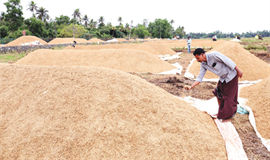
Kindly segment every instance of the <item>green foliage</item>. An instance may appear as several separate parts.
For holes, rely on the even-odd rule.
[[[46,34],[47,36],[46,31],[46,29],[44,27],[44,22],[43,22],[40,20],[33,17],[29,19],[27,19],[26,18],[25,23],[28,27],[30,32],[32,32],[34,36],[41,37],[45,37]]]
[[[47,19],[48,21],[49,17],[48,12],[50,12],[43,7],[39,7],[41,8],[38,8],[36,13],[38,16],[37,17],[41,20],[45,22],[46,22]]]
[[[140,25],[140,23],[137,28],[132,28],[131,32],[133,36],[138,36],[138,38],[144,38],[148,36],[150,36],[150,34],[147,29],[146,29],[144,25]]]
[[[175,30],[174,35],[178,35],[180,37],[178,38],[183,38],[184,37],[186,33],[185,33],[183,25],[181,28],[180,26]]]
[[[167,19],[162,19],[158,18],[160,19],[155,19],[155,21],[154,22],[150,22],[147,29],[148,29],[148,30],[152,35],[152,37],[163,38],[172,38],[171,32],[173,28],[170,23],[169,23]]]
[[[6,26],[0,26],[0,34],[1,38],[6,37],[8,34],[8,27]]]
[[[9,32],[9,33],[8,37],[11,38],[17,38],[23,36],[23,30],[19,29],[17,31],[13,32]],[[32,35],[32,32],[28,31],[30,30],[25,30],[27,36],[28,35]]]
[[[250,45],[244,47],[245,49],[250,50],[252,49],[257,50],[263,50],[267,51],[267,47],[263,45],[252,45],[248,44]]]
[[[73,24],[72,24],[68,26],[65,26],[61,32],[60,31],[59,37],[73,37]],[[81,37],[85,32],[86,34],[86,31],[83,26],[75,24],[74,27],[74,36],[78,38],[79,37]]]
[[[57,25],[66,24],[68,25],[72,23],[70,23],[70,18],[68,16],[60,15],[62,16],[58,17],[55,18]]]
[[[19,27],[22,26],[24,18],[22,16],[23,14],[22,9],[23,9],[21,5],[20,4],[20,0],[10,0],[7,2],[3,4],[6,5],[7,11],[7,13],[5,15],[5,22],[7,22],[7,25],[10,31],[14,31],[18,30]]]

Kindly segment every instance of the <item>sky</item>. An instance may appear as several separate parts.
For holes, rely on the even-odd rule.
[[[129,23],[130,24],[133,19],[133,26],[139,23],[142,24],[143,19],[147,19],[149,22],[153,22],[156,18],[167,19],[168,21],[175,20],[172,25],[175,29],[179,26],[184,26],[186,33],[193,32],[203,32],[207,33],[219,30],[224,33],[232,32],[234,33],[238,32],[239,33],[252,31],[253,32],[265,30],[270,31],[270,0],[33,0],[37,5],[39,7],[43,7],[49,11],[48,14],[53,19],[62,15],[71,16],[75,9],[79,8],[83,16],[86,15],[91,19],[98,20],[100,16],[104,16],[105,23],[111,22],[114,25],[119,25],[118,18],[122,16],[123,24]],[[21,4],[23,8],[23,16],[26,18],[30,18],[33,14],[27,9],[30,2],[30,0],[21,0]],[[6,12],[6,7],[3,3],[8,2],[8,0],[2,0],[0,3],[0,11]]]

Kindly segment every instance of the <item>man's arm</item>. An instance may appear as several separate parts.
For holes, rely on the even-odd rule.
[[[187,90],[189,90],[193,88],[199,84],[201,83],[197,81],[196,81],[190,86],[192,87],[188,86],[183,87]]]
[[[238,77],[241,78],[243,74],[237,66],[235,66],[235,69],[237,72]]]

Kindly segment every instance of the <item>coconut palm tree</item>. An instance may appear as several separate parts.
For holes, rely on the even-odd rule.
[[[4,26],[5,24],[4,20],[5,16],[5,12],[1,12],[0,17],[0,21],[2,25],[2,21]]]
[[[76,19],[76,21],[78,17],[79,18],[81,22],[81,14],[79,9],[75,9],[72,15],[73,17],[73,38],[75,38],[74,31],[74,19]]]
[[[35,17],[35,13],[33,12],[37,11],[38,8],[36,3],[33,1],[31,1],[28,5],[29,8],[26,10],[29,10],[33,13],[33,17]]]
[[[147,27],[148,25],[148,19],[143,19],[143,21],[142,21],[144,26]]]
[[[98,18],[99,26],[104,26],[105,20],[103,16],[100,16],[99,20]]]
[[[36,15],[38,15],[38,18],[43,21],[45,22],[48,17],[49,17],[48,14],[49,11],[44,8],[45,7],[41,7],[37,9],[39,10],[36,11]]]
[[[174,22],[174,21],[173,18],[170,22],[171,26]]]
[[[131,25],[130,26],[132,29],[133,25],[132,27],[133,21],[134,20],[131,20]]]
[[[96,28],[97,26],[97,21],[94,21],[93,23],[93,27]]]
[[[85,15],[82,20],[85,22],[85,26],[87,27],[89,20],[88,16],[86,15]]]
[[[118,21],[120,24],[118,25],[122,25],[121,21],[122,22],[123,21],[121,16],[120,18],[119,16]]]

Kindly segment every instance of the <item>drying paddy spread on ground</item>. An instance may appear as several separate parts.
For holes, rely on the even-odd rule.
[[[145,51],[151,53],[155,55],[164,55],[166,54],[173,55],[176,53],[168,47],[164,45],[155,43],[147,44],[149,43],[144,43],[142,44],[116,44],[98,45],[86,45],[88,46],[79,45],[74,47],[76,48],[69,46],[64,49],[82,50],[92,50],[109,49],[129,49],[140,50]]]
[[[209,159],[213,158],[226,159],[225,145],[223,140],[210,116],[200,111],[162,89],[136,76],[115,70],[91,67],[47,67],[1,64],[1,139],[0,143],[1,151],[1,159],[13,158],[24,159],[99,159],[198,159]]]
[[[18,64],[29,65],[52,66],[56,65],[61,66],[91,66],[107,68],[115,69],[120,70],[127,72],[144,72],[159,73],[177,68],[170,64],[160,59],[156,56],[148,52],[140,50],[122,49],[123,50],[111,49],[102,49],[100,50],[38,50],[31,53],[27,56],[15,63]]]
[[[85,39],[81,38],[56,38],[54,39],[48,43],[51,44],[59,44],[70,43],[74,43],[75,40],[77,43],[85,43],[89,42]]]
[[[183,85],[191,85],[194,81],[183,76],[189,66],[190,62],[194,57],[183,48],[179,59],[165,61],[161,61],[157,55],[176,54],[171,48],[172,44],[182,48],[185,47],[186,42],[163,40],[157,40],[140,44],[118,44],[96,45],[68,47],[62,50],[52,50],[46,49],[33,51],[19,61],[14,60],[0,61],[2,63],[17,63],[13,64],[0,64],[0,95],[0,131],[1,136],[0,147],[0,159],[138,159],[227,159],[225,144],[223,139],[211,117],[176,97],[190,96],[195,98],[207,100],[213,98],[212,91],[216,86],[216,82],[204,82],[190,91],[183,90]],[[263,79],[262,82],[240,89],[240,97],[248,99],[247,103],[253,110],[258,130],[264,138],[269,139],[269,119],[269,85],[269,62],[263,61],[235,42],[228,42],[222,39],[215,42],[208,40],[192,40],[192,47],[210,47],[205,51],[209,52],[215,49],[232,59],[243,72],[245,77],[239,80],[254,80]],[[242,141],[244,149],[249,159],[270,159],[270,152],[263,146],[261,141],[257,136],[249,122],[248,115],[236,114],[232,121]],[[181,75],[159,75],[154,73],[175,68],[172,64],[178,62],[183,68]],[[249,66],[253,66],[257,70],[252,70]],[[73,43],[73,38],[66,43]],[[97,38],[92,41],[101,42]],[[199,62],[193,62],[199,66]],[[258,50],[253,51],[259,54]],[[246,58],[241,58],[240,54]]]
[[[39,41],[41,45],[42,44],[44,45],[48,43],[43,40],[35,36],[22,36],[18,38],[13,41],[8,43],[8,44],[5,45],[8,46],[21,46],[23,44],[32,42]]]

